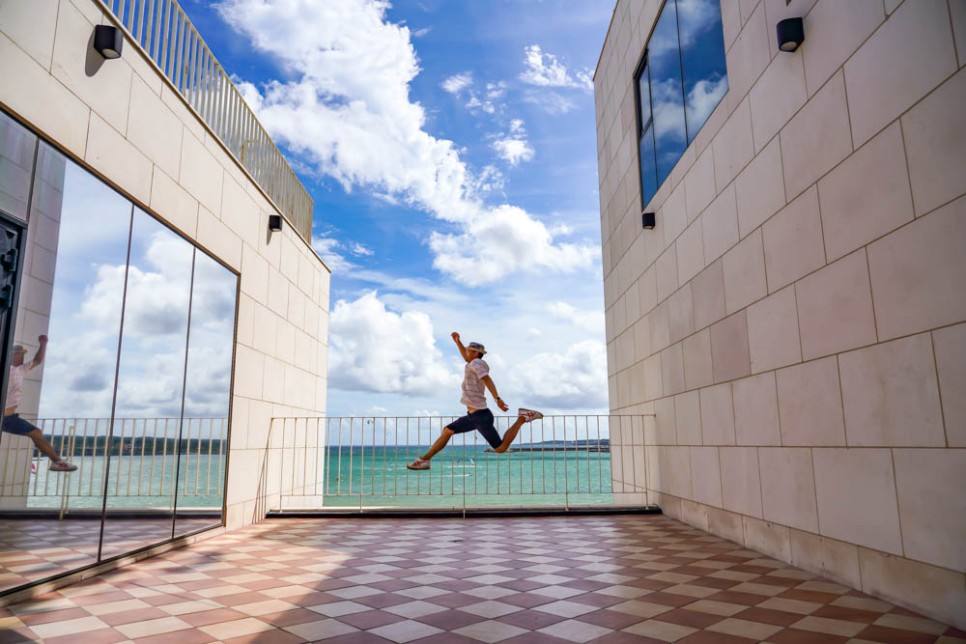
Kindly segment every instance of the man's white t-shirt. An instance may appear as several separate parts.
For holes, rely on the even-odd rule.
[[[6,409],[19,406],[22,398],[23,384],[26,374],[31,368],[31,363],[27,363],[17,366],[10,365],[7,397],[4,404]]]
[[[462,396],[460,402],[470,408],[477,409],[483,409],[487,407],[485,395],[485,386],[482,381],[483,377],[488,375],[489,371],[489,366],[484,360],[477,358],[466,364],[464,371],[464,377],[462,385]]]

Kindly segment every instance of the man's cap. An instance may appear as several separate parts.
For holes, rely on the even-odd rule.
[[[25,351],[24,345],[20,344],[14,344],[12,347],[12,352],[23,351]]]
[[[467,345],[467,349],[475,350],[481,354],[481,355],[486,353],[484,345],[480,343],[475,342],[471,342]]]

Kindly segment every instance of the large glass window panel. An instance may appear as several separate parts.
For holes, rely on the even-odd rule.
[[[665,6],[658,20],[648,46],[648,66],[650,73],[650,87],[657,166],[657,182],[659,186],[669,175],[671,171],[686,149],[687,137],[682,83],[681,62],[678,50],[678,31],[675,4],[669,1]]]
[[[639,154],[641,178],[642,208],[653,198],[658,186],[654,139],[654,132],[651,108],[650,85],[650,72],[645,59],[639,75],[637,87],[637,96],[640,120],[638,124],[640,136],[639,143]]]
[[[4,534],[14,533],[13,544],[31,564],[2,578],[15,586],[96,562],[98,550],[105,467],[104,445],[113,397],[124,282],[109,267],[125,266],[132,204],[44,143],[39,149],[13,341],[25,347],[24,364],[34,364],[39,347],[39,335],[50,336],[43,361],[26,372],[16,413],[41,429],[44,441],[61,456],[79,467],[73,472],[50,471],[50,462],[27,438],[4,432],[0,441],[0,450],[25,449],[29,456],[24,467],[10,472],[5,463],[5,476],[22,477],[26,484],[19,493],[3,496],[4,508],[29,508],[33,514],[26,518],[7,515],[2,522]]]
[[[0,211],[22,220],[26,220],[32,171],[37,141],[35,136],[28,130],[2,112],[0,112]]]
[[[102,556],[109,557],[168,539],[172,536],[177,456],[184,384],[190,299],[193,246],[148,214],[135,208],[131,232],[130,253],[127,271],[117,392],[112,425]],[[124,265],[105,268],[119,277],[124,273]]]
[[[684,87],[688,139],[689,144],[704,124],[727,90],[726,62],[719,0],[676,0],[680,49]]]
[[[646,206],[654,196],[658,187],[656,169],[656,162],[653,132],[653,127],[649,127],[641,137],[639,149],[641,172],[642,206]]]
[[[201,251],[196,250],[195,257],[185,389],[184,418],[179,456],[176,534],[186,534],[203,528],[221,524],[228,445],[228,427],[236,309],[237,276]]]
[[[641,133],[650,126],[652,118],[650,90],[650,78],[649,69],[645,60],[639,75],[637,87],[638,97],[639,121],[638,126]]]

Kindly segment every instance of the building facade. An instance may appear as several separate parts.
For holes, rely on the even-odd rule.
[[[105,3],[97,0],[0,0],[0,222],[4,235],[2,253],[2,356],[6,373],[14,345],[24,345],[29,364],[41,347],[40,336],[50,336],[43,362],[27,372],[17,413],[41,427],[57,451],[80,467],[75,473],[55,473],[37,456],[29,438],[5,432],[0,436],[0,513],[6,526],[31,525],[32,535],[76,530],[71,546],[80,553],[67,565],[49,561],[31,568],[0,562],[0,593],[212,528],[236,528],[264,518],[265,498],[278,493],[282,461],[270,455],[272,418],[324,414],[330,271],[311,248],[311,200],[174,1]],[[125,43],[118,59],[106,58],[94,50],[97,25],[119,28]],[[0,551],[30,550],[35,536],[0,534]]]
[[[617,437],[614,443],[643,443],[636,461],[649,498],[671,516],[835,580],[963,627],[966,614],[966,292],[966,66],[966,4],[957,0],[710,0],[618,0],[595,77],[610,406],[612,413],[654,413],[642,437]],[[776,25],[787,18],[803,18],[804,40],[796,51],[780,51]],[[654,228],[642,228],[642,213],[654,214]],[[660,57],[670,49],[677,60],[671,68]]]

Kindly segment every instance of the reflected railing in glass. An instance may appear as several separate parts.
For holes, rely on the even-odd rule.
[[[109,438],[110,420],[105,418],[59,418],[35,420],[49,441],[60,454],[79,467],[70,473],[49,471],[47,459],[34,452],[28,467],[20,467],[19,476],[4,478],[1,496],[26,496],[26,508],[69,507],[73,509],[101,507],[105,488],[104,471],[110,458],[106,491],[120,505],[134,509],[170,507],[176,479],[179,509],[222,507],[227,451],[227,418],[132,418],[115,420],[113,436]],[[5,472],[17,468],[15,450],[6,452]]]
[[[432,458],[430,470],[412,471],[405,466],[424,453],[454,417],[381,417],[273,418],[269,441],[270,459],[276,459],[272,471],[280,472],[276,481],[262,481],[270,512],[321,507],[481,507],[492,506],[563,507],[621,504],[646,504],[646,462],[644,456],[644,428],[647,415],[551,415],[524,425],[509,451],[496,454],[477,431],[453,436],[444,450]],[[501,436],[516,418],[498,417],[495,424]]]

